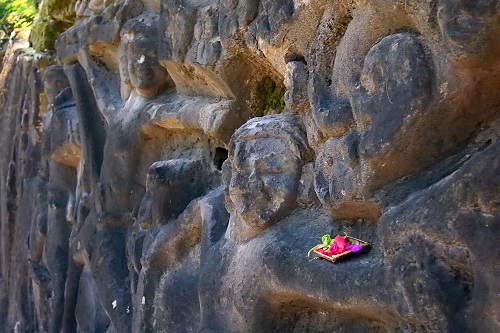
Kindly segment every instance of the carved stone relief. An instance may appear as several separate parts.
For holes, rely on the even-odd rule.
[[[0,331],[31,332],[453,332],[493,332],[499,330],[498,235],[500,179],[499,2],[492,0],[464,1],[343,1],[239,0],[96,1],[76,1],[77,21],[56,42],[58,65],[45,68],[29,54],[20,54],[12,66],[3,66],[1,78],[6,89],[0,98],[0,153],[0,216],[1,236],[0,307]],[[322,235],[346,233],[370,242],[371,251],[338,264],[308,259],[306,254]],[[42,98],[48,98],[47,112],[40,114]]]

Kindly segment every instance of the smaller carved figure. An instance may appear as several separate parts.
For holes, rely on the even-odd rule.
[[[199,304],[197,290],[200,253],[195,250],[201,239],[201,209],[200,200],[194,200],[204,195],[212,186],[220,181],[217,171],[194,157],[190,159],[176,159],[154,162],[149,169],[146,192],[141,204],[136,222],[129,232],[128,243],[129,265],[131,270],[132,286],[136,305],[133,310],[133,332],[139,332],[167,328],[180,332],[189,330],[185,323],[192,322],[195,328]],[[176,325],[180,322],[184,323],[184,328],[172,327],[172,321]],[[190,318],[179,319],[188,313]],[[190,290],[188,296],[183,290]]]
[[[341,220],[354,220],[363,218],[373,220],[380,216],[380,207],[376,203],[369,200],[369,193],[367,188],[362,166],[357,149],[358,149],[359,139],[357,133],[351,133],[344,137],[338,138],[332,137],[327,140],[318,154],[315,162],[314,175],[314,185],[317,196],[325,209],[335,218]]]
[[[333,216],[340,219],[355,219],[362,218],[375,219],[380,216],[380,206],[371,200],[374,191],[401,177],[412,173],[417,161],[411,153],[397,149],[402,145],[408,145],[405,140],[398,139],[401,134],[411,132],[408,126],[415,118],[420,117],[426,112],[432,96],[431,71],[423,48],[417,37],[407,33],[388,35],[373,46],[366,55],[360,75],[359,88],[351,95],[352,113],[357,127],[340,135],[331,129],[328,121],[331,117],[327,114],[337,112],[335,107],[330,107],[329,112],[313,109],[312,113],[315,123],[326,138],[326,142],[318,149],[315,167],[315,187],[320,201]]]
[[[93,240],[91,265],[102,304],[116,331],[127,332],[131,331],[132,305],[128,279],[129,275],[127,261],[125,256],[127,229],[133,222],[132,216],[137,212],[144,193],[143,178],[150,163],[144,160],[145,138],[141,128],[150,120],[152,112],[166,101],[163,98],[172,83],[167,72],[158,62],[157,51],[158,15],[150,12],[146,12],[141,15],[127,21],[121,30],[121,42],[119,48],[120,61],[121,100],[110,87],[110,80],[106,76],[107,70],[95,62],[88,53],[81,52],[79,59],[85,69],[102,115],[107,122],[106,139],[103,148],[99,182],[94,193],[95,203],[93,214],[98,218],[99,227]],[[158,156],[149,156],[148,159],[157,160]]]
[[[44,125],[48,127],[44,135],[44,156],[42,167],[48,176],[46,211],[45,215],[47,226],[47,234],[44,240],[44,258],[52,258],[46,263],[50,278],[51,293],[48,332],[60,332],[62,325],[61,318],[63,317],[65,298],[66,275],[68,267],[69,241],[72,221],[67,209],[71,209],[75,190],[76,169],[79,159],[78,147],[79,143],[77,114],[74,101],[68,79],[65,75],[62,66],[50,66],[45,71],[45,78],[46,82],[45,89],[49,103],[49,111],[46,116]]]

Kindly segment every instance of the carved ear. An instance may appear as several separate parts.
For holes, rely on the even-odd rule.
[[[319,204],[319,200],[316,194],[314,187],[314,163],[312,162],[304,165],[302,169],[302,174],[299,183],[297,193],[297,198],[296,198],[298,206],[302,208],[310,207],[314,205]]]
[[[130,82],[130,78],[128,70],[128,64],[126,55],[124,53],[125,51],[123,46],[120,46],[119,51],[119,61],[120,83],[120,92],[122,99],[122,100],[126,101],[130,95],[132,90],[132,87]]]
[[[229,195],[229,186],[231,178],[231,174],[232,170],[231,165],[228,158],[223,162],[222,167],[222,177],[224,189],[225,202],[226,208],[228,212],[232,212],[234,209],[234,207]]]

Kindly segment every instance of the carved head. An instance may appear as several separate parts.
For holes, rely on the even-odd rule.
[[[229,166],[228,174],[225,178],[228,201],[228,207],[246,226],[234,226],[246,231],[251,235],[265,229],[279,220],[296,206],[297,190],[302,171],[302,166],[308,161],[310,152],[306,142],[305,132],[298,117],[294,114],[281,114],[252,119],[236,131],[229,144]],[[242,237],[248,238],[248,234]]]
[[[360,154],[364,157],[372,158],[391,148],[395,137],[404,127],[405,121],[421,114],[426,110],[432,95],[432,71],[423,46],[417,37],[409,33],[400,33],[387,36],[373,46],[366,55],[360,78],[360,93],[353,107],[353,111],[359,129],[364,131],[360,143]]]
[[[158,61],[158,54],[157,50],[159,34],[158,29],[158,22],[159,18],[156,13],[147,12],[126,22],[121,31],[120,58],[120,71],[122,78],[122,82],[138,92],[142,97],[153,98],[167,89],[171,80],[166,69],[161,66]]]
[[[163,161],[156,161],[149,168],[147,176],[147,186],[145,195],[141,203],[138,214],[138,220],[141,227],[146,228],[164,223],[175,218],[184,211],[188,204],[194,199],[203,195],[210,187],[212,179],[209,168],[199,159],[186,159],[182,158]],[[183,191],[177,191],[180,187]]]
[[[498,58],[498,52],[500,48],[498,41],[498,35],[500,32],[500,2],[497,0],[440,0],[438,7],[438,20],[441,32],[449,50],[451,59],[456,62],[465,66],[468,66],[491,61]]]

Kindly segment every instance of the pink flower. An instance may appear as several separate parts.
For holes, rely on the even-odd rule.
[[[346,242],[345,238],[339,235],[337,235],[334,239],[330,248],[330,250],[332,253],[333,254],[340,254],[346,251],[347,242]]]

